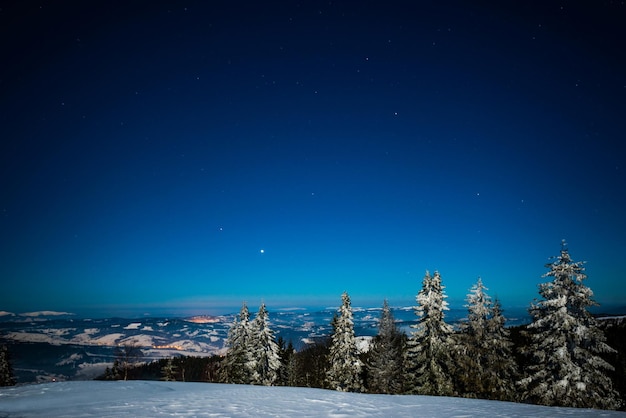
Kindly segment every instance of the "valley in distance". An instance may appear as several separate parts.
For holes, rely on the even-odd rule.
[[[46,311],[23,313],[0,312],[0,343],[7,344],[11,353],[13,367],[18,383],[27,383],[72,380],[90,380],[102,374],[115,360],[117,347],[125,345],[136,345],[142,350],[143,363],[175,356],[208,356],[225,354],[228,331],[238,313],[234,310],[225,315],[155,316],[150,315],[121,317],[86,316],[65,312]],[[276,337],[292,343],[296,351],[330,336],[332,332],[331,321],[338,307],[312,308],[292,308],[269,308],[270,322]],[[363,349],[367,349],[367,341],[376,334],[381,307],[365,308],[353,307],[355,332]],[[393,308],[393,313],[400,329],[407,333],[411,332],[410,325],[418,323],[412,306]],[[505,311],[508,326],[527,324],[530,318],[525,308],[512,308]],[[446,320],[453,325],[467,317],[467,309],[452,309],[446,313]]]
[[[161,316],[108,317],[76,315],[69,312],[41,311],[20,314],[0,311],[0,342],[8,346],[18,384],[27,383],[74,380],[90,380],[99,376],[114,363],[118,346],[135,345],[141,349],[142,357],[139,361],[146,362],[177,356],[206,356],[225,354],[228,331],[237,313],[233,312],[225,315]],[[269,309],[271,325],[276,337],[292,344],[298,350],[330,336],[332,332],[331,320],[336,312],[336,307],[320,308],[281,308]],[[370,339],[376,335],[381,307],[362,308],[354,307],[354,325],[361,349],[366,350]],[[412,306],[394,307],[393,312],[399,328],[407,334],[411,332],[411,325],[418,322]],[[506,308],[504,313],[509,327],[526,324],[531,321],[526,307]],[[446,312],[446,321],[454,326],[467,317],[467,308],[453,308]],[[619,317],[626,311],[626,307],[614,307],[597,313],[599,317]]]

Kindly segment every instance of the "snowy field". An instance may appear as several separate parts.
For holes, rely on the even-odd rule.
[[[104,382],[94,381],[79,382],[73,381],[19,386],[0,389],[0,417],[119,417],[123,416],[144,417],[168,416],[189,417],[349,417],[557,417],[626,417],[624,412],[545,407],[514,403],[427,396],[399,396],[344,393],[318,389],[198,383],[133,381]]]

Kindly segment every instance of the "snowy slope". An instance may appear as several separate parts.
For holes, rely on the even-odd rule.
[[[559,416],[578,417],[626,417],[626,413],[620,412],[548,407],[502,402],[441,397],[373,395],[346,393],[318,389],[196,383],[132,381],[107,382],[88,381],[84,382],[63,382],[0,388],[0,417],[118,417],[122,416],[145,417],[165,416],[246,417],[446,417],[551,417]]]

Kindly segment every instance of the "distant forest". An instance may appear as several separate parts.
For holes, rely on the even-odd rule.
[[[384,301],[376,336],[369,343],[367,349],[360,349],[355,335],[350,297],[346,292],[342,296],[342,304],[332,320],[332,334],[298,350],[294,349],[293,342],[274,338],[265,304],[261,306],[253,320],[245,303],[229,331],[226,355],[206,357],[180,356],[163,359],[146,364],[139,364],[140,349],[132,346],[120,347],[114,364],[99,379],[147,379],[311,387],[366,393],[439,395],[532,403],[544,405],[607,409],[625,409],[626,381],[626,324],[623,318],[597,319],[587,309],[595,304],[591,289],[586,286],[583,263],[573,261],[564,242],[560,254],[547,266],[546,282],[539,285],[540,299],[530,305],[531,324],[508,328],[499,301],[491,298],[479,277],[466,297],[468,318],[455,329],[444,320],[448,306],[441,274],[426,272],[414,308],[418,320],[408,335],[397,328],[391,307]]]

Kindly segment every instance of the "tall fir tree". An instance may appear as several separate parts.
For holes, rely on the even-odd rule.
[[[288,345],[287,349],[290,353],[284,362],[286,370],[286,375],[287,379],[285,385],[288,386],[299,386],[298,365],[298,353],[293,346],[291,342]]]
[[[456,391],[463,396],[502,400],[515,400],[515,393],[516,365],[512,353],[512,346],[499,301],[493,303],[490,296],[486,293],[487,289],[483,284],[482,279],[478,278],[477,282],[472,287],[467,297],[468,321],[460,325],[461,331],[458,335],[459,345],[458,349],[456,379],[457,387]]]
[[[546,265],[549,271],[542,276],[552,280],[539,285],[539,294],[544,298],[532,304],[529,310],[533,320],[528,327],[529,346],[524,351],[530,358],[527,376],[520,381],[525,399],[542,405],[611,409],[617,409],[620,405],[619,394],[614,390],[611,379],[606,374],[614,368],[602,358],[602,354],[615,352],[606,342],[605,337],[587,308],[598,304],[593,299],[593,291],[582,282],[587,278],[582,262],[573,262],[564,240],[560,254],[555,261]]]
[[[417,305],[414,309],[416,315],[419,319],[417,324],[410,326],[416,330],[412,332],[408,342],[405,359],[405,392],[416,394],[449,396],[454,393],[453,379],[454,373],[454,364],[452,355],[455,348],[455,343],[453,339],[453,328],[445,322],[445,311],[449,309],[440,275],[437,271],[431,276],[427,270],[422,283],[422,288],[416,297]]]
[[[290,340],[287,344],[281,336],[278,336],[277,342],[279,349],[279,354],[280,358],[281,366],[278,372],[278,378],[276,384],[280,386],[291,386],[290,381],[291,381],[290,376],[292,369],[290,365],[292,365],[292,360],[295,355],[295,350],[293,344]]]
[[[274,336],[269,324],[269,315],[266,308],[266,304],[262,303],[256,316],[252,323],[250,337],[250,355],[252,359],[250,364],[252,372],[251,381],[254,384],[269,386],[275,385],[277,381],[279,371],[282,367],[279,347],[274,338]]]
[[[458,334],[459,352],[456,375],[457,386],[456,391],[463,396],[483,398],[486,390],[483,386],[486,382],[484,380],[487,353],[490,348],[486,342],[487,324],[491,316],[491,308],[492,304],[490,296],[486,292],[487,288],[483,284],[480,276],[477,281],[471,288],[466,298],[468,313],[467,321],[460,324],[460,333]]]
[[[225,357],[224,364],[221,370],[222,375],[221,380],[228,383],[249,384],[252,380],[252,373],[254,369],[254,362],[250,354],[250,317],[248,307],[244,301],[238,317],[235,319],[228,333],[227,344],[228,349]]]
[[[2,345],[0,348],[0,386],[12,386],[16,384],[16,381],[10,358],[10,354],[6,345]]]
[[[404,334],[400,332],[395,322],[395,319],[386,299],[384,300],[379,323],[377,336],[373,339],[371,347],[368,353],[368,359],[366,367],[367,371],[367,381],[368,391],[372,393],[397,394],[402,391],[403,357],[404,339]]]
[[[362,392],[363,386],[361,374],[362,366],[356,344],[354,329],[353,315],[350,298],[347,292],[342,293],[342,304],[339,309],[339,314],[333,322],[333,333],[328,357],[329,367],[326,378],[330,388],[346,392]]]
[[[487,324],[487,339],[490,349],[487,353],[486,364],[488,365],[484,377],[486,382],[485,386],[487,390],[486,395],[489,399],[508,401],[517,401],[519,397],[517,392],[515,383],[518,379],[519,375],[518,367],[513,353],[514,345],[511,339],[510,332],[506,326],[506,319],[504,316],[500,301],[496,298],[492,306],[492,314]]]

